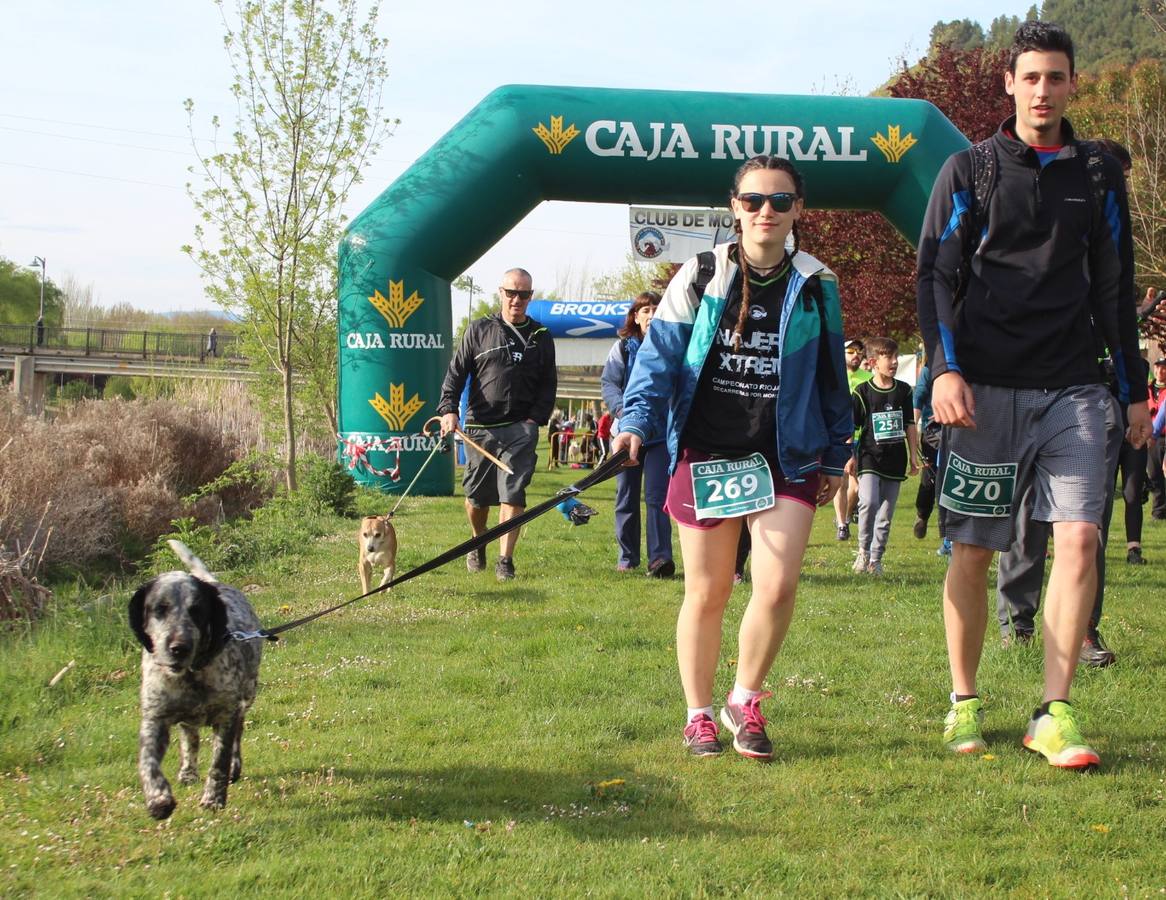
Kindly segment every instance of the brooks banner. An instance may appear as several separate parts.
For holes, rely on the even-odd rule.
[[[534,300],[528,307],[528,314],[546,327],[554,338],[606,338],[612,340],[616,338],[618,329],[623,325],[630,305],[630,300],[576,301],[548,300]]]
[[[630,237],[635,258],[641,261],[682,263],[717,244],[734,240],[733,217],[727,209],[684,209],[632,206],[629,215]]]

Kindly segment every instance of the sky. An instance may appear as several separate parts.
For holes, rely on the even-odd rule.
[[[23,265],[43,256],[50,279],[92,286],[97,302],[161,311],[212,309],[195,264],[179,250],[192,239],[196,218],[185,188],[194,159],[191,139],[207,141],[215,113],[230,127],[234,120],[220,11],[211,0],[0,0],[8,37],[0,65],[0,255]],[[496,86],[510,83],[789,94],[867,93],[885,81],[903,57],[914,62],[926,49],[930,28],[939,19],[973,18],[986,26],[995,15],[1024,15],[1032,0],[997,0],[991,9],[970,0],[904,0],[894,3],[842,0],[709,7],[684,0],[647,4],[594,0],[576,5],[520,0],[499,4],[452,0],[441,4],[387,0],[381,5],[379,30],[389,41],[383,114],[401,120],[350,196],[347,212],[353,218]],[[506,269],[519,265],[533,272],[536,289],[557,289],[578,300],[594,279],[623,267],[629,248],[627,206],[553,202],[541,204],[468,270],[476,283],[492,286]],[[454,291],[455,314],[463,312],[469,297]],[[189,123],[182,104],[194,99],[195,119]]]

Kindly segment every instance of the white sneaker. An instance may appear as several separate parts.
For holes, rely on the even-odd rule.
[[[869,562],[867,555],[865,551],[859,550],[852,568],[853,572],[861,574],[866,572]]]

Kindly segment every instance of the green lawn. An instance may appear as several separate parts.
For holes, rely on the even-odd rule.
[[[982,757],[949,758],[938,743],[949,690],[939,599],[944,562],[935,556],[936,537],[912,538],[914,484],[904,489],[882,580],[850,573],[853,545],[836,543],[826,510],[815,524],[791,634],[771,676],[766,710],[779,757],[769,766],[735,757],[690,760],[679,745],[684,708],[674,661],[674,624],[683,584],[615,574],[611,482],[586,495],[602,512],[589,526],[573,528],[554,512],[527,526],[516,556],[518,580],[500,586],[489,572],[471,577],[459,562],[295,631],[265,651],[260,691],[244,736],[245,771],[222,813],[199,809],[199,788],[174,784],[180,807],[160,825],[146,815],[136,775],[138,650],[123,619],[128,592],[87,592],[30,636],[8,637],[0,650],[0,895],[129,896],[647,895],[1142,896],[1166,893],[1166,767],[1164,761],[1166,523],[1146,521],[1146,567],[1127,567],[1120,540],[1114,546],[1104,635],[1120,657],[1115,668],[1080,673],[1074,695],[1104,767],[1091,777],[1054,770],[1019,746],[1027,718],[1040,699],[1040,647],[1002,648],[991,629],[981,670],[990,752]],[[251,596],[265,624],[276,624],[357,593],[355,521],[336,520],[336,534],[254,571],[221,573],[225,581],[258,587]],[[456,498],[408,499],[397,516],[402,572],[465,538],[461,500]],[[717,692],[732,684],[736,625],[749,591],[735,589]],[[533,503],[582,473],[539,472],[532,489]],[[54,688],[46,684],[71,659],[77,664]],[[172,781],[178,764],[175,744],[165,766]]]

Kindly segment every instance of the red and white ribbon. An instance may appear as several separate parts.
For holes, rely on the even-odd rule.
[[[388,477],[395,482],[400,480],[400,454],[403,446],[398,438],[392,438],[385,444],[378,440],[371,442],[363,442],[337,435],[344,445],[343,453],[350,471],[355,471],[359,467],[378,477]],[[374,449],[395,454],[394,464],[392,468],[379,469],[371,465],[369,461],[369,452]]]

